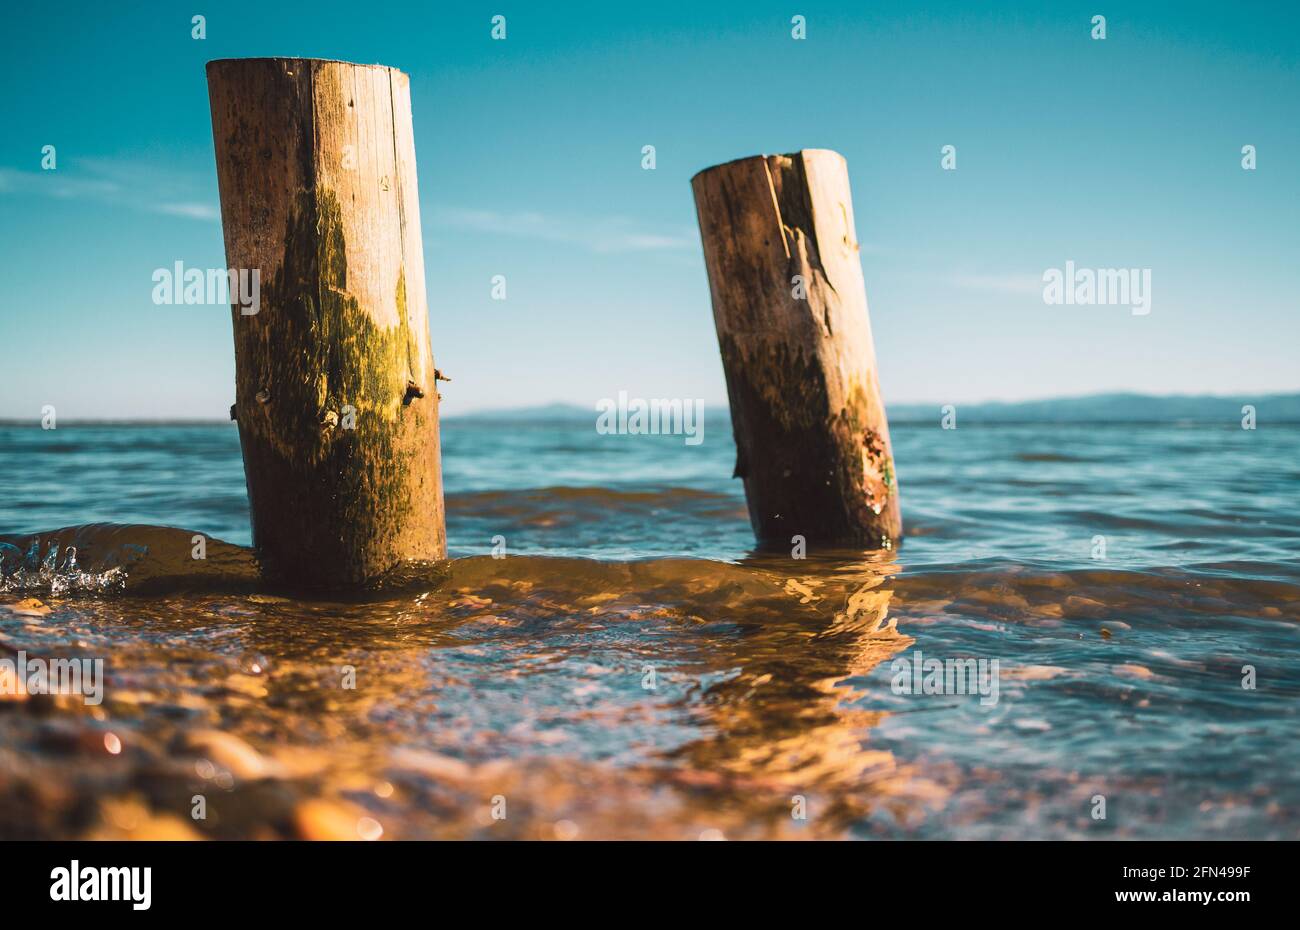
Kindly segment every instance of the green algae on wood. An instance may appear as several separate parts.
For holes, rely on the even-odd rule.
[[[702,171],[692,180],[738,454],[735,474],[744,480],[752,526],[760,543],[787,547],[797,535],[815,544],[893,548],[902,532],[897,483],[884,407],[881,401],[845,161],[833,151],[805,150],[794,154],[745,158]]]
[[[263,573],[273,580],[307,588],[348,588],[375,584],[402,566],[446,558],[435,371],[429,346],[407,77],[392,69],[299,59],[249,59],[209,63],[208,71],[228,264],[261,269],[262,309],[256,316],[233,315],[236,365],[236,413],[249,493],[254,545]]]

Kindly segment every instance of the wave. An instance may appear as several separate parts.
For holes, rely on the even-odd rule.
[[[957,603],[965,614],[1032,618],[1043,611],[1060,618],[1061,604],[1095,604],[1097,614],[1150,613],[1173,627],[1198,614],[1249,616],[1300,622],[1300,577],[1279,574],[1277,565],[1242,561],[1211,561],[1183,567],[1087,568],[1054,569],[1049,561],[1028,563],[992,558],[969,560],[957,565],[906,565],[896,553],[810,552],[806,559],[794,560],[786,553],[756,549],[734,562],[684,557],[612,560],[546,555],[472,556],[433,563],[411,562],[399,566],[361,592],[310,594],[308,600],[387,599],[415,593],[497,590],[505,607],[539,598],[577,605],[590,604],[589,597],[634,599],[708,613],[721,604],[759,612],[789,610],[792,593],[806,592],[794,601],[842,604],[865,586],[872,589],[888,579],[904,603],[934,608]],[[296,594],[262,581],[254,550],[181,528],[97,523],[26,535],[0,535],[0,593],[109,594],[150,595],[181,592],[252,592]],[[764,606],[775,590],[778,601]]]
[[[135,524],[95,523],[24,535],[0,535],[0,592],[24,592],[47,591],[56,594],[131,592],[143,593],[199,587],[204,590],[251,589],[260,585],[260,576],[252,550],[180,528]]]

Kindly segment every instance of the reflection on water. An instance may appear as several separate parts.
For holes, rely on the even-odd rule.
[[[195,532],[139,522],[0,536],[0,663],[18,655],[105,658],[105,703],[88,707],[76,696],[0,695],[0,837],[1108,837],[1296,837],[1300,807],[1297,501],[1286,496],[1296,439],[1236,448],[1233,434],[1195,444],[1216,462],[1233,453],[1244,464],[1230,484],[1170,463],[1196,457],[1179,431],[1160,437],[973,436],[960,446],[896,429],[899,461],[909,460],[910,539],[894,554],[754,553],[738,488],[727,482],[727,450],[642,464],[592,440],[486,429],[468,439],[448,425],[449,534],[458,559],[414,569],[350,601],[309,600],[261,586],[248,551],[206,533],[246,542],[237,446],[214,427],[135,443],[102,429],[80,460],[82,498],[0,496],[0,526],[31,531],[70,511],[140,520],[169,507],[205,536],[205,559],[193,558]],[[989,707],[970,694],[898,694],[891,665],[920,651],[927,657],[999,660],[999,702]],[[33,460],[57,471],[79,441],[71,428],[48,460],[27,434],[0,448],[0,475]],[[548,488],[547,482],[581,480],[586,468],[616,476],[607,487]],[[507,457],[532,463],[532,483],[499,465]],[[1097,532],[1111,540],[1108,560],[1087,557]],[[507,536],[506,559],[488,556],[495,532]],[[204,487],[180,470],[181,461],[204,473]],[[1106,820],[1092,818],[1097,795],[1107,801]],[[672,476],[674,488],[647,483],[649,474]],[[96,490],[117,487],[117,505]]]
[[[853,708],[858,691],[845,680],[865,675],[911,642],[887,620],[892,560],[811,559],[792,574],[787,561],[755,554],[738,565],[700,560],[612,563],[578,559],[474,557],[450,562],[436,587],[390,599],[378,594],[357,603],[311,602],[248,590],[231,592],[243,550],[214,543],[212,563],[195,570],[186,531],[97,525],[9,543],[9,556],[78,544],[82,592],[31,597],[31,587],[53,580],[10,570],[6,629],[31,653],[108,657],[109,677],[105,705],[87,709],[74,697],[36,698],[0,719],[9,753],[2,828],[5,835],[355,835],[359,825],[378,824],[387,836],[700,836],[836,836],[886,802],[927,803],[942,792],[867,740],[881,713]],[[195,794],[206,798],[207,820],[187,818]],[[123,572],[121,546],[148,541]],[[96,573],[115,577],[113,595],[97,595]],[[506,818],[492,819],[493,798],[504,798]],[[808,808],[807,820],[791,816],[797,804]]]

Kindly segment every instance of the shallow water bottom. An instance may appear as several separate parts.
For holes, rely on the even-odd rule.
[[[1277,759],[1293,752],[1300,673],[1291,645],[1300,611],[1300,590],[1287,582],[1177,571],[1047,570],[1022,564],[966,563],[959,570],[908,575],[891,555],[611,561],[525,556],[459,558],[432,567],[397,591],[348,602],[293,598],[259,589],[246,549],[213,542],[202,573],[176,567],[189,556],[190,533],[160,528],[99,526],[43,535],[35,549],[63,554],[9,575],[0,602],[0,656],[103,658],[106,687],[97,706],[76,695],[0,697],[0,835],[9,838],[1031,838],[1295,837],[1300,816],[1300,777]],[[996,676],[972,679],[971,693],[925,693],[925,659],[975,658]],[[1242,687],[1246,664],[1256,665],[1256,687]]]

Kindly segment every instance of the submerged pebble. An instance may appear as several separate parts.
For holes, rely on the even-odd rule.
[[[264,757],[245,741],[232,734],[216,730],[198,730],[184,733],[181,739],[181,745],[184,751],[201,756],[216,766],[227,771],[236,779],[251,780],[273,777],[279,772],[279,766]]]

